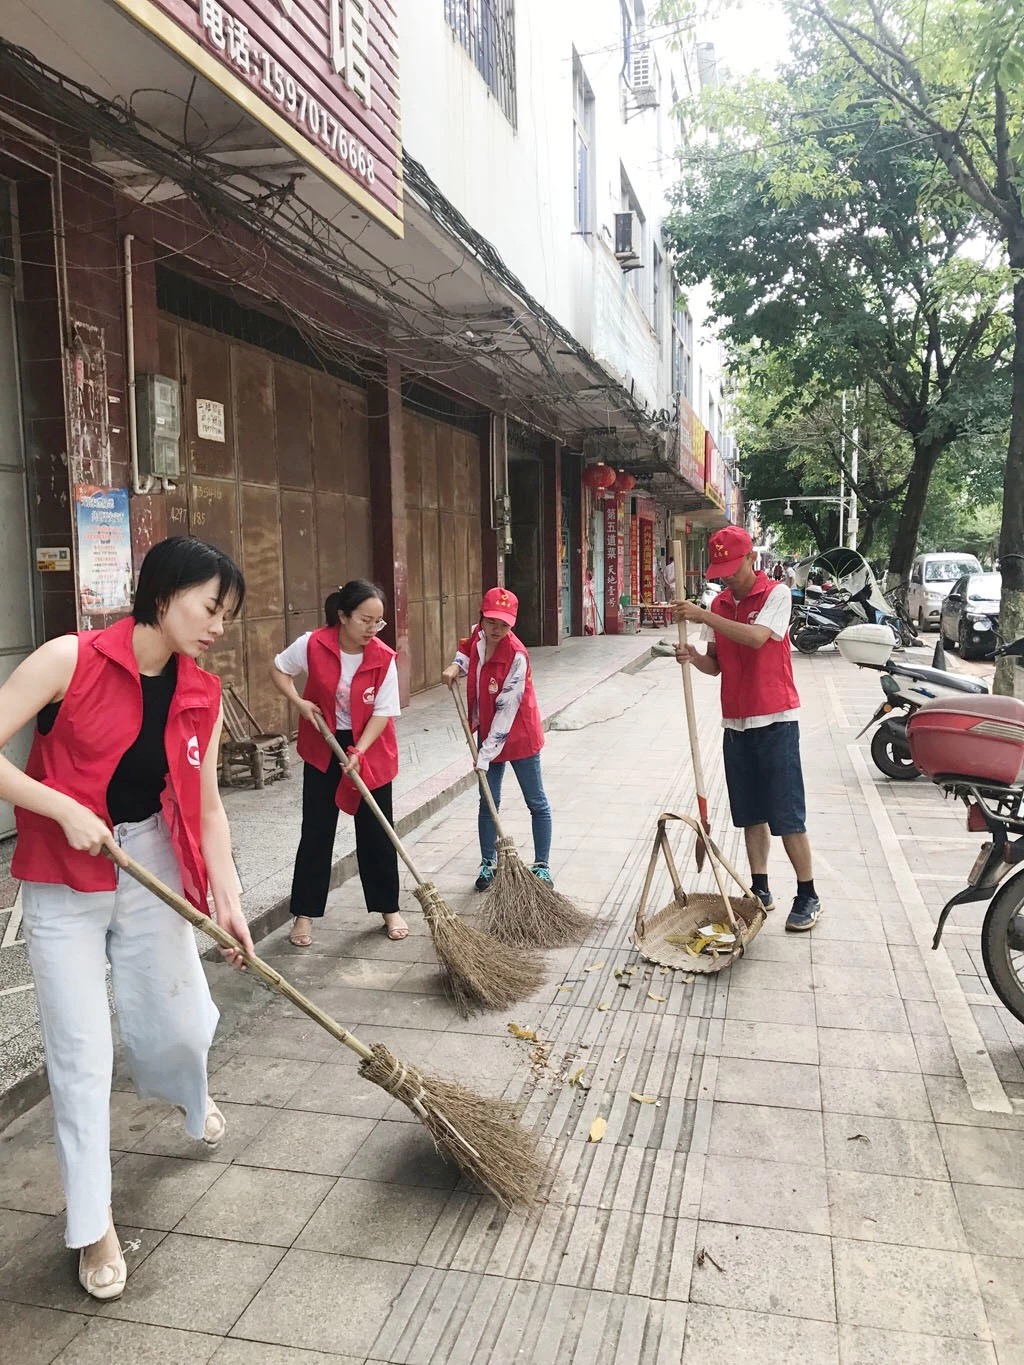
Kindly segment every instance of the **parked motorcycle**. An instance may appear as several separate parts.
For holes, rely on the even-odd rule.
[[[882,593],[869,565],[857,551],[838,548],[799,562],[795,567],[797,585],[806,591],[813,577],[827,577],[832,583],[832,590],[813,600],[807,593],[801,610],[796,613],[790,627],[790,638],[799,653],[812,654],[824,646],[835,642],[838,636],[853,623],[884,625],[891,633],[893,645],[903,647],[900,623]]]
[[[989,901],[981,931],[982,955],[987,975],[999,999],[1016,1018],[1024,1023],[1024,866],[1024,800],[1024,702],[1003,696],[935,700],[920,708],[907,725],[911,758],[935,784],[967,805],[967,830],[989,834],[969,874],[967,886],[947,901],[938,919],[932,946],[938,948],[949,913],[960,904]],[[1024,659],[1024,638],[996,652]]]
[[[979,680],[942,669],[892,660],[892,639],[887,627],[859,625],[848,628],[837,637],[836,644],[844,658],[857,666],[879,671],[883,700],[858,735],[858,739],[877,723],[870,747],[871,757],[876,767],[889,778],[900,781],[915,781],[921,774],[911,755],[907,734],[907,722],[926,703],[955,695],[976,696],[988,694],[988,687]]]

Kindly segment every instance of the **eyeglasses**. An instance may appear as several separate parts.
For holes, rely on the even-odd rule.
[[[352,619],[354,623],[366,629],[371,629],[375,634],[380,632],[387,626],[387,622],[383,619],[374,621],[367,618],[353,617]]]

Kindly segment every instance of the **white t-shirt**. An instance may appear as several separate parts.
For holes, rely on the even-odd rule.
[[[770,629],[773,640],[782,641],[787,637],[792,611],[792,595],[784,582],[773,587],[760,610],[746,624],[764,626]],[[794,721],[799,718],[798,708],[761,716],[734,719],[723,719],[723,728],[740,731],[762,728],[775,723]],[[702,628],[703,642],[714,641],[715,631],[706,626]]]
[[[352,654],[342,651],[341,656],[341,674],[336,695],[335,730],[351,730],[351,689],[352,681],[363,660],[363,652]],[[396,663],[393,658],[374,700],[373,714],[394,717],[401,715]],[[282,673],[292,676],[308,672],[308,642],[312,632],[307,632],[274,658],[274,666]]]

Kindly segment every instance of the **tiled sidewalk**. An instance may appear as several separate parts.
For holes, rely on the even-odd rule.
[[[549,736],[544,769],[556,816],[554,870],[560,886],[612,920],[583,947],[549,954],[550,981],[534,1000],[509,1013],[461,1021],[439,993],[430,941],[417,917],[411,937],[397,946],[367,927],[355,887],[342,887],[313,949],[299,954],[277,934],[263,944],[267,957],[342,1022],[413,1062],[515,1099],[549,1150],[553,1197],[536,1221],[505,1215],[437,1159],[413,1116],[357,1077],[354,1058],[295,1011],[219,967],[209,969],[226,1018],[211,1085],[230,1121],[228,1141],[212,1155],[185,1140],[178,1117],[119,1088],[114,1100],[115,1205],[132,1272],[124,1299],[103,1308],[82,1296],[61,1241],[60,1199],[45,1104],[0,1136],[0,1360],[36,1365],[129,1359],[271,1365],[352,1362],[561,1362],[711,1365],[1016,1365],[1024,1360],[1024,1310],[1019,1289],[1024,1208],[1024,1118],[1014,1111],[1020,1029],[987,995],[974,969],[972,929],[950,939],[961,988],[977,999],[980,1081],[991,1071],[1004,1109],[975,1110],[957,1058],[971,1034],[949,1035],[950,1002],[937,1000],[906,866],[932,915],[973,856],[959,819],[931,788],[887,786],[848,752],[874,697],[870,681],[827,656],[797,662],[818,883],[828,910],[811,936],[783,934],[792,874],[780,860],[772,880],[780,904],[745,960],[718,977],[689,980],[643,965],[627,943],[657,812],[691,805],[677,670],[658,660],[635,679],[636,704],[615,717]],[[416,857],[459,910],[474,911],[475,800],[465,795],[411,836]],[[714,685],[697,678],[716,831],[735,856],[721,789]],[[528,846],[528,823],[514,787],[505,800],[509,831]],[[542,1045],[512,1039],[509,1021],[534,1028]],[[899,840],[884,844],[873,792]],[[609,1122],[600,1144],[585,1140],[597,1114]],[[567,1082],[584,1065],[584,1089]],[[668,899],[662,877],[653,904]]]
[[[277,926],[285,919],[301,819],[301,764],[294,755],[290,778],[260,790],[234,789],[223,793],[232,829],[233,850],[244,890],[244,907],[257,937]],[[398,723],[400,769],[395,784],[395,819],[402,836],[474,782],[461,726],[446,686],[416,696]],[[18,884],[0,878],[0,1043],[0,1124],[39,1097],[42,1050],[26,949],[20,934],[20,909],[12,900]],[[659,634],[650,630],[641,635],[566,640],[560,647],[532,651],[536,689],[546,725],[600,683],[642,663]],[[337,883],[355,874],[354,829],[351,819],[340,818],[334,852]],[[10,865],[11,840],[0,851],[4,871]]]

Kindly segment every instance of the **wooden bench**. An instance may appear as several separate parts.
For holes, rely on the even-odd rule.
[[[238,787],[251,785],[258,789],[287,775],[289,764],[288,738],[282,734],[270,734],[263,732],[255,718],[232,687],[223,688],[224,733],[222,738],[220,760],[220,780],[223,786]]]

